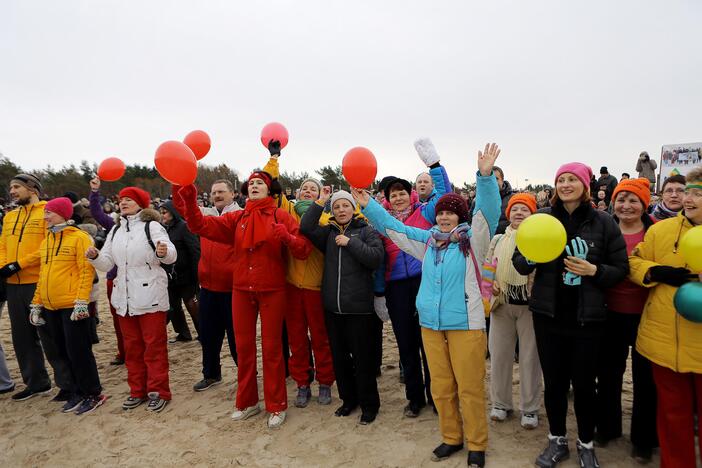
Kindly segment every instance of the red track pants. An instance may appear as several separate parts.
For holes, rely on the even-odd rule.
[[[313,353],[317,379],[320,384],[331,386],[335,380],[329,340],[326,328],[321,292],[288,285],[287,308],[285,318],[291,352],[289,363],[290,373],[298,386],[309,386],[310,352],[310,339],[308,335],[308,330],[311,337],[311,345]]]
[[[236,401],[236,408],[243,409],[257,404],[259,399],[256,373],[257,361],[256,338],[256,328],[259,312],[261,317],[264,398],[266,410],[271,413],[287,410],[287,393],[285,383],[285,367],[281,351],[282,343],[282,327],[286,302],[286,289],[274,291],[254,292],[234,290],[232,294],[233,323],[238,359],[238,383]]]
[[[702,415],[702,374],[675,372],[668,368],[652,363],[653,375],[657,392],[657,428],[660,447],[661,468],[695,467],[694,413],[696,407],[698,416]],[[700,421],[698,431],[700,449],[702,453],[702,421]]]
[[[145,398],[149,392],[158,392],[161,399],[171,400],[171,394],[169,386],[169,369],[166,327],[166,312],[154,312],[141,315],[133,316],[119,317],[120,326],[123,336],[126,354],[125,358],[128,375],[128,382],[132,397]]]

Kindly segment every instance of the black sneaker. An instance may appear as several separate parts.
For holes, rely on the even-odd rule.
[[[75,411],[80,406],[84,399],[82,396],[76,395],[71,395],[70,397],[63,406],[61,411],[64,413],[69,413]]]
[[[553,468],[557,466],[557,464],[569,458],[569,451],[567,438],[558,436],[560,437],[549,437],[548,444],[547,446],[537,458],[535,462],[536,466],[543,468]]]
[[[485,451],[468,451],[467,466],[471,468],[483,468],[485,465]]]
[[[15,390],[15,386],[13,383],[12,386],[4,389],[0,389],[0,394],[3,394],[12,392]]]
[[[141,398],[135,397],[130,396],[123,402],[122,407],[123,410],[130,410],[135,408],[139,406],[143,403],[144,403],[145,399]]]
[[[363,410],[361,416],[359,420],[359,424],[364,425],[368,425],[375,421],[375,420],[377,416],[377,411],[369,410]]]
[[[201,392],[206,390],[213,386],[217,385],[217,384],[221,383],[221,378],[219,379],[213,379],[205,378],[200,381],[193,386],[193,390],[197,392]]]
[[[432,453],[431,461],[440,461],[444,460],[448,458],[453,454],[463,449],[463,444],[459,444],[455,445],[443,443],[436,447]]]
[[[633,445],[631,452],[631,457],[635,459],[639,464],[649,464],[652,460],[652,452],[653,452],[652,448]]]
[[[576,443],[577,450],[579,462],[581,468],[599,468],[600,466],[597,458],[595,454],[594,447],[590,448],[585,447],[579,440]]]
[[[12,400],[17,401],[22,401],[27,400],[38,395],[44,395],[52,391],[50,386],[43,389],[35,392],[29,389],[28,387],[21,391],[11,396]]]
[[[147,411],[151,411],[156,413],[160,412],[165,408],[168,403],[168,400],[162,399],[157,392],[149,392],[149,401],[146,408]]]
[[[95,410],[105,402],[107,398],[105,395],[94,395],[88,397],[84,399],[76,411],[76,415],[80,415],[89,413]]]
[[[63,389],[60,389],[58,393],[51,399],[51,401],[56,402],[66,402],[70,400],[73,393]]]

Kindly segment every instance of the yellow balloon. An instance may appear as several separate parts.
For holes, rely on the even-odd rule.
[[[680,242],[680,251],[687,264],[693,272],[698,273],[702,272],[702,226],[696,226],[685,233]]]
[[[564,250],[567,241],[567,237],[565,229],[558,219],[546,213],[540,213],[530,216],[522,222],[517,231],[516,242],[518,249],[527,259],[537,263],[546,263],[554,260],[559,257]]]

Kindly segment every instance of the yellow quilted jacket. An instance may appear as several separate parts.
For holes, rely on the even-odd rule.
[[[34,297],[32,302],[50,310],[73,308],[76,300],[89,301],[95,273],[93,266],[89,263],[85,256],[85,251],[94,244],[89,235],[75,227],[70,226],[57,233],[49,233],[40,246],[39,251],[41,256],[40,273]]]
[[[654,363],[680,373],[702,373],[702,324],[689,321],[678,314],[675,310],[673,301],[677,288],[661,283],[644,283],[645,275],[651,267],[661,265],[684,267],[686,263],[678,249],[679,242],[686,232],[694,226],[681,214],[676,217],[660,221],[648,229],[643,242],[636,246],[629,258],[630,266],[630,281],[650,289],[649,294],[639,327],[636,348],[641,354]]]
[[[33,284],[37,282],[39,277],[39,246],[46,236],[47,231],[46,224],[43,218],[46,201],[41,201],[35,204],[23,206],[11,211],[4,217],[2,231],[0,235],[0,267],[16,261],[22,269],[7,279],[7,284]]]

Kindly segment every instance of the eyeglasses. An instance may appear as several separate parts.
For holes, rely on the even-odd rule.
[[[681,195],[685,193],[685,189],[676,189],[668,188],[670,189],[666,189],[662,192],[665,194],[676,194]]]

